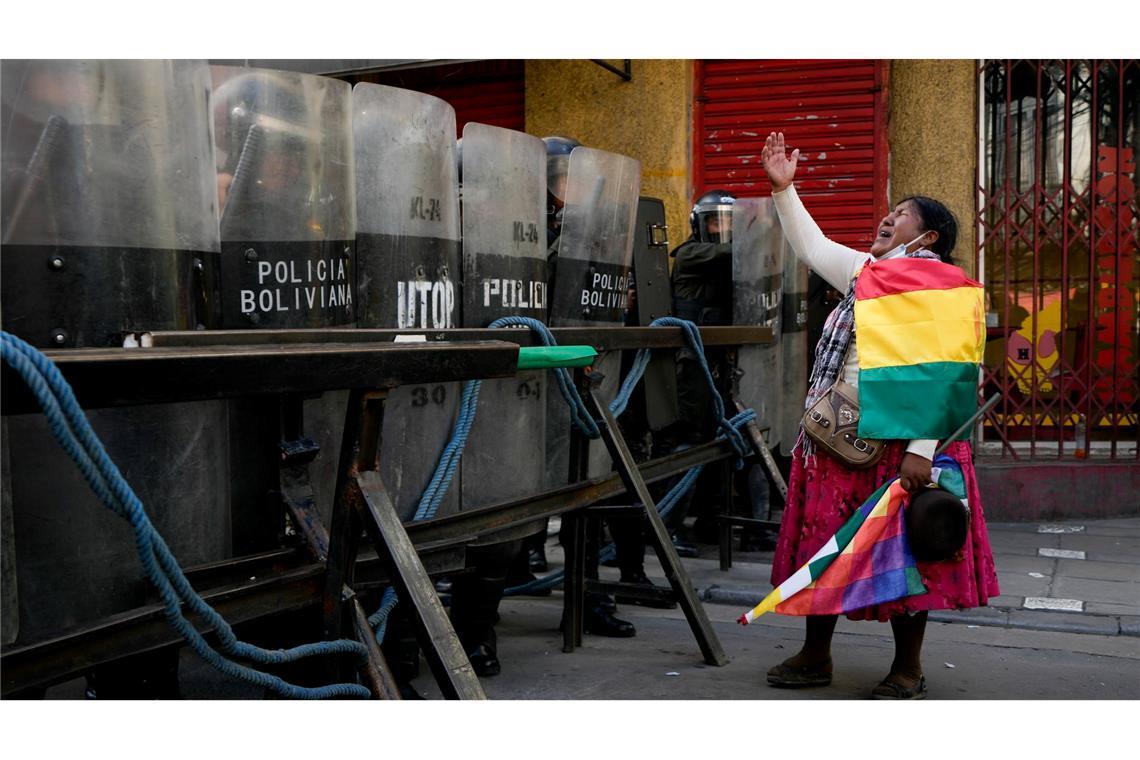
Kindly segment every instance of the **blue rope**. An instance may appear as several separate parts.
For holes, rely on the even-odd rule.
[[[657,504],[657,510],[662,519],[666,518],[684,496],[696,483],[705,465],[701,464],[690,468]],[[559,585],[564,581],[565,570],[560,570],[521,585],[510,587],[504,590],[504,596],[512,596],[550,589]],[[758,417],[753,409],[746,409],[728,421],[734,430],[738,430]],[[605,562],[617,556],[614,544],[608,544],[599,551],[599,562]],[[717,439],[727,437],[718,432]]]
[[[313,688],[299,687],[280,678],[232,661],[215,651],[183,614],[182,604],[201,617],[217,633],[224,654],[265,665],[284,664],[314,655],[349,654],[366,659],[367,651],[359,642],[344,640],[308,644],[285,650],[267,650],[238,640],[227,622],[195,592],[163,539],[150,521],[142,504],[107,454],[58,368],[43,354],[25,342],[6,332],[0,331],[0,351],[4,361],[16,370],[35,395],[57,440],[77,465],[93,491],[106,506],[131,524],[139,558],[146,576],[158,591],[167,621],[202,659],[224,674],[270,690],[289,698],[310,699],[334,697],[370,697],[369,689],[357,684],[336,684]]]
[[[449,488],[462,456],[471,427],[475,420],[479,393],[481,388],[481,381],[475,380],[466,382],[463,389],[460,407],[452,438],[441,454],[431,481],[423,493],[413,520],[429,519],[435,516]]]
[[[553,370],[560,392],[570,408],[571,422],[584,434],[591,439],[600,437],[600,432],[595,421],[590,414],[583,400],[576,390],[571,374],[567,369],[559,367]],[[533,318],[517,316],[508,316],[496,320],[489,325],[493,328],[506,327],[527,327],[536,333],[545,346],[556,346],[557,342],[550,330],[540,321]]]
[[[413,520],[434,518],[451,484],[476,415],[480,381],[468,381],[464,386],[461,404],[451,438],[441,454],[432,478],[422,496]],[[662,317],[653,321],[650,326],[674,326],[682,328],[690,348],[694,351],[711,393],[718,429],[717,438],[728,438],[737,454],[735,468],[740,470],[749,449],[738,429],[757,416],[753,410],[747,410],[729,420],[725,418],[724,405],[707,364],[699,328],[691,321],[670,317]],[[590,439],[600,438],[600,430],[574,385],[572,376],[566,368],[555,368],[553,372],[561,393],[570,410],[571,422]],[[635,389],[642,379],[652,357],[651,349],[643,348],[638,350],[630,370],[608,408],[615,418],[623,414]],[[490,328],[525,327],[533,331],[545,346],[556,346],[557,342],[548,327],[537,319],[519,316],[507,316],[490,323]],[[704,465],[698,465],[688,471],[657,505],[659,514],[665,517],[697,481]],[[504,595],[512,595],[554,587],[562,582],[563,572],[559,571],[526,584],[506,589]],[[616,551],[611,544],[600,551],[600,561],[611,559]],[[372,616],[381,616],[383,608]],[[378,640],[382,639],[382,632],[377,632]]]
[[[392,587],[386,587],[382,596],[380,608],[374,614],[368,618],[368,623],[375,631],[375,637],[378,644],[382,644],[390,614],[398,602],[398,596],[396,590]]]

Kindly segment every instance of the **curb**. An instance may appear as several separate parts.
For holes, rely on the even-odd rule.
[[[1116,636],[1120,635],[1140,637],[1140,616],[1114,616],[990,607],[981,607],[967,610],[934,610],[929,613],[929,620],[934,622],[1068,633]],[[748,606],[755,605],[762,596],[754,589],[729,588],[712,585],[705,588],[696,589],[699,599],[708,603]]]
[[[713,585],[703,589],[697,589],[697,595],[703,601],[720,604],[727,604],[747,607],[751,608],[756,605],[763,596],[754,590],[726,588]]]

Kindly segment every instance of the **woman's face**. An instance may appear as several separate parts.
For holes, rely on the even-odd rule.
[[[870,249],[871,254],[877,257],[889,252],[900,245],[907,244],[920,237],[925,230],[919,213],[912,201],[904,201],[896,206],[893,211],[882,219],[876,231],[876,237]]]

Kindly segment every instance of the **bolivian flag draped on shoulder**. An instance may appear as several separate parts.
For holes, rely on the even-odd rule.
[[[860,368],[858,386],[860,410],[858,432],[861,437],[883,439],[947,439],[977,411],[978,368],[983,356],[985,337],[983,287],[955,266],[927,259],[898,258],[867,264],[857,278],[855,288],[855,335]]]
[[[866,264],[855,284],[855,329],[860,369],[858,386],[860,406],[859,435],[868,439],[948,439],[977,412],[978,372],[984,349],[983,285],[967,277],[958,267],[926,259],[900,258]],[[904,513],[909,496],[896,477],[878,488],[812,558],[738,621],[745,625],[766,612],[794,615],[840,614],[926,592],[907,540]],[[959,465],[948,456],[935,457],[932,481],[966,501],[965,485]]]

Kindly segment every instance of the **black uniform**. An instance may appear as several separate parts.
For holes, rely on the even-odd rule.
[[[732,243],[709,243],[690,238],[670,254],[674,261],[671,277],[674,316],[702,325],[728,325],[732,323]],[[678,351],[677,387],[679,412],[688,443],[697,443],[708,439],[715,431],[712,409],[712,398],[696,357],[691,349],[685,348]],[[723,350],[706,350],[706,357],[716,378],[718,365],[724,361]]]
[[[674,314],[702,326],[731,325],[733,316],[732,243],[702,242],[692,237],[671,253],[675,260],[671,274]],[[686,348],[677,353],[677,394],[683,441],[692,444],[706,441],[716,433],[711,392],[693,350]],[[716,475],[716,468],[712,468],[713,483],[702,477],[694,491],[702,492],[701,502],[704,507],[695,526],[697,536],[707,542],[716,542],[715,529],[712,524],[715,507],[728,495],[723,492],[725,477]],[[752,465],[741,484],[752,505],[750,517],[760,517],[766,512],[769,495],[767,477],[758,465]],[[706,360],[723,397],[727,398],[729,380],[727,360],[724,349],[706,349]],[[677,527],[687,511],[689,498],[671,514],[670,525]]]

